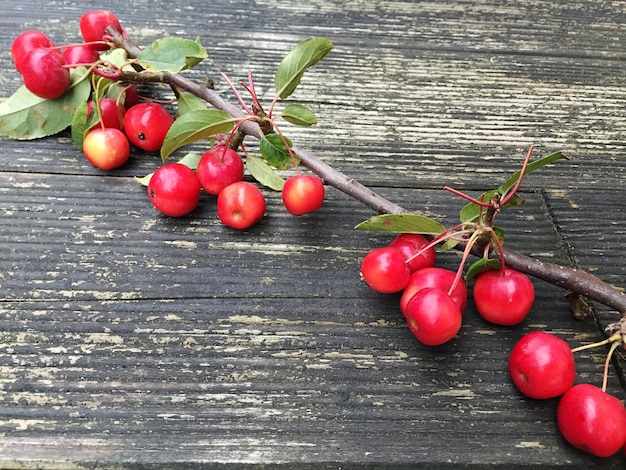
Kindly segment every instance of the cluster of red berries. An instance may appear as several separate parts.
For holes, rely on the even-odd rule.
[[[386,246],[374,249],[365,256],[361,265],[361,276],[373,290],[383,293],[394,293],[402,291],[400,309],[406,318],[408,327],[420,342],[430,346],[440,345],[452,339],[460,330],[467,301],[467,285],[458,272],[436,267],[434,244],[419,234],[404,233],[397,236]],[[475,278],[473,292],[474,302],[479,313],[485,320],[495,324],[510,326],[520,323],[528,314],[534,302],[534,287],[529,278],[523,274],[510,268],[484,271]]]
[[[608,457],[622,449],[626,455],[626,409],[620,400],[599,387],[585,383],[574,385],[576,374],[574,352],[564,340],[553,334],[538,331],[526,334],[516,343],[509,356],[508,369],[513,382],[524,395],[536,399],[547,399],[560,397],[557,409],[557,421],[560,432],[569,443],[579,449],[599,457]]]
[[[104,10],[96,10],[84,14],[81,18],[79,24],[84,43],[63,47],[59,47],[43,32],[39,30],[27,30],[20,34],[12,43],[11,52],[16,69],[22,75],[25,87],[39,97],[46,99],[54,99],[63,95],[70,85],[70,68],[80,65],[88,65],[96,61],[99,56],[99,51],[107,50],[109,46],[103,41],[106,27],[112,26],[120,32],[123,32],[118,20],[111,12]]]
[[[208,194],[217,196],[217,211],[219,219],[227,226],[240,230],[247,229],[259,221],[265,214],[266,200],[263,194],[255,184],[243,180],[244,176],[244,161],[237,151],[223,145],[217,145],[203,154],[199,161],[195,172],[182,163],[169,163],[160,167],[151,177],[148,186],[148,194],[151,201],[160,212],[175,217],[185,215],[194,210],[199,201],[202,189]],[[287,179],[282,190],[282,198],[285,206],[290,213],[298,216],[315,211],[322,206],[325,192],[323,182],[316,175],[304,175],[298,174]]]
[[[258,222],[265,215],[266,199],[256,185],[244,181],[244,161],[236,151],[222,145],[217,145],[202,156],[195,170],[181,163],[169,163],[160,167],[151,177],[148,186],[148,198],[161,213],[174,217],[186,215],[196,208],[202,190],[217,197],[218,216],[222,222],[231,227],[242,230]],[[83,154],[90,163],[101,170],[112,170],[125,164],[130,156],[131,144],[147,152],[155,152],[161,149],[174,118],[164,106],[155,102],[139,102],[137,87],[128,84],[116,99],[96,96],[87,103],[87,122],[93,122],[92,113],[97,113],[97,123],[86,130],[82,143]],[[18,36],[12,44],[12,54],[16,69],[22,74],[26,88],[34,94],[45,99],[53,99],[62,96],[70,84],[70,67],[91,66],[100,59],[100,52],[109,50],[106,29],[111,27],[123,34],[123,30],[116,16],[108,10],[94,10],[81,15],[79,24],[84,42],[64,47],[57,47],[45,33],[37,30],[28,30]],[[288,178],[282,189],[282,199],[289,213],[299,216],[320,209],[324,199],[324,184],[316,175],[299,174]]]

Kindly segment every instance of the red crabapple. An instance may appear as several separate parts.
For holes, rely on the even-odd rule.
[[[557,409],[557,421],[559,429],[563,436],[570,444],[579,449],[599,457],[608,457],[618,452],[626,444],[626,409],[619,399],[590,384],[578,384],[569,389],[560,399]]]
[[[180,163],[168,163],[158,168],[154,173],[150,179],[147,190],[148,194],[150,200],[157,210],[166,215],[173,217],[180,217],[188,214],[195,209],[198,203],[201,188],[194,171],[185,165]]]
[[[535,331],[525,335],[515,344],[509,356],[508,363],[508,369],[513,382],[524,395],[537,399],[545,399],[557,397],[566,392],[574,383],[576,372],[574,355],[569,345],[562,339],[552,334],[540,331]]]
[[[48,99],[53,99],[59,97],[64,94],[70,84],[70,73],[61,55],[57,50],[46,48],[36,48],[26,53],[20,63],[24,84],[28,90],[41,98]]]
[[[412,273],[422,268],[434,266],[436,254],[433,247],[425,248],[430,242],[423,236],[419,234],[407,233],[400,233],[388,245],[400,249],[408,260],[408,267]],[[416,256],[419,252],[420,254]]]
[[[299,216],[313,212],[321,208],[324,200],[325,192],[324,185],[321,179],[315,175],[295,175],[288,178],[285,183],[282,190],[282,199],[285,207],[292,215]]]
[[[406,312],[407,325],[416,338],[424,344],[431,346],[440,345],[452,339],[459,332],[462,322],[462,315],[458,305],[448,294],[439,288],[428,287],[418,291],[407,305]]]
[[[207,194],[217,195],[227,186],[243,179],[244,173],[244,164],[240,155],[234,150],[223,145],[217,145],[203,154],[197,166],[196,173],[202,187]]]
[[[405,262],[405,258],[401,251],[396,248],[387,246],[374,249],[367,254],[362,261],[361,266],[361,275],[368,285],[375,291],[382,293],[393,293],[398,292],[405,288],[409,280],[411,274]]]
[[[524,320],[532,308],[535,297],[533,284],[526,275],[510,268],[505,268],[503,273],[501,269],[490,270],[479,274],[476,278],[473,289],[474,302],[480,316],[484,319],[492,323],[505,326],[513,326]]]

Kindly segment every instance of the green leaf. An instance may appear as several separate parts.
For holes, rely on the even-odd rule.
[[[194,152],[190,152],[177,162],[187,166],[195,171],[202,156],[201,154]],[[153,172],[143,177],[134,177],[135,181],[147,187],[154,172]]]
[[[480,212],[480,206],[470,202],[463,207],[460,212],[460,218],[461,222],[473,222],[477,220],[479,216]],[[491,198],[497,191],[496,190],[492,190],[482,194],[481,196],[475,199],[481,201],[488,202]],[[483,212],[487,210],[487,208],[482,208]]]
[[[567,157],[560,152],[555,152],[528,164],[525,172],[524,176],[526,176],[534,171],[554,162],[560,159],[567,159]],[[514,187],[520,176],[522,170],[518,170],[504,183],[498,188],[498,192],[503,195],[509,191],[513,187]]]
[[[128,54],[126,50],[122,48],[114,48],[101,54],[100,59],[105,62],[113,65],[118,68],[123,69],[126,67],[129,67],[129,71],[131,66],[129,62]]]
[[[480,258],[470,265],[465,276],[465,281],[469,282],[473,279],[479,274],[485,271],[497,269],[501,268],[501,261],[499,260]]]
[[[285,183],[284,179],[275,173],[274,169],[265,162],[262,158],[248,154],[246,157],[246,167],[248,171],[260,184],[277,191],[281,191]]]
[[[333,44],[327,39],[318,37],[316,38],[310,38],[300,43],[289,53],[284,57],[276,71],[275,78],[275,87],[277,95],[282,99],[284,99],[291,95],[299,84],[305,71],[317,63],[327,55],[332,50]]]
[[[516,185],[522,170],[518,170],[501,185],[498,189],[485,192],[482,196],[484,201],[488,202],[494,194],[499,193],[502,197]],[[525,176],[539,169],[560,159],[567,159],[567,157],[560,152],[555,152],[528,164],[525,172]],[[463,222],[473,222],[478,219],[480,212],[479,206],[473,203],[469,203],[463,207],[460,213],[460,220]],[[511,207],[520,206],[524,204],[524,200],[516,194],[508,203],[501,207],[504,209]]]
[[[317,119],[314,113],[310,109],[305,106],[298,104],[288,104],[285,108],[282,113],[282,117],[287,121],[294,125],[304,127],[308,127],[317,124]]]
[[[259,145],[259,149],[263,157],[269,165],[282,170],[288,169],[294,166],[293,160],[281,137],[277,134],[269,134],[262,137]],[[293,143],[287,138],[285,138],[290,149]],[[299,163],[299,159],[295,153],[293,153],[297,163]]]
[[[85,80],[86,69],[82,66],[71,71],[71,85],[64,95],[58,98],[51,100],[40,98],[30,92],[23,85],[9,98],[0,104],[0,134],[16,140],[31,140],[57,134],[71,125],[74,113],[79,105],[88,99],[91,89],[89,81]]]
[[[181,115],[194,111],[198,111],[208,109],[204,101],[194,95],[190,93],[180,93],[177,100],[178,104],[178,114]]]
[[[187,39],[172,37],[168,37],[155,40],[152,44],[143,50],[137,59],[140,65],[146,69],[155,72],[160,72],[165,71],[173,73],[177,73],[192,67],[199,63],[207,57],[207,51],[196,41],[192,41]]]
[[[170,128],[165,138],[161,151],[161,156],[164,162],[169,155],[182,146],[219,134],[228,133],[233,128],[234,118],[225,111],[204,109],[203,110],[191,111],[183,115],[176,119]]]
[[[72,119],[71,126],[71,136],[73,143],[78,150],[82,152],[83,144],[85,133],[88,128],[87,123],[88,102],[85,100],[78,105]],[[91,117],[93,118],[93,112]]]
[[[460,216],[460,220],[465,223],[469,223],[477,221],[480,215],[480,206],[470,202],[461,209]],[[524,204],[524,200],[520,196],[516,194],[504,205],[501,208],[501,210],[511,207],[521,206]],[[481,200],[481,196],[484,201],[489,201],[494,194],[498,193],[498,190],[492,190],[482,194],[478,199]],[[483,214],[488,208],[483,208]]]
[[[400,233],[413,233],[429,235],[438,235],[445,231],[445,227],[438,222],[425,216],[408,213],[406,214],[387,214],[374,216],[359,224],[355,227],[356,229]]]

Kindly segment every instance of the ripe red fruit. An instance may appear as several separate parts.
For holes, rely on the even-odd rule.
[[[196,170],[196,174],[204,191],[213,195],[217,195],[227,186],[243,179],[244,173],[244,164],[240,155],[234,150],[223,145],[217,145],[203,154],[199,162]]]
[[[430,247],[422,251],[430,242],[423,236],[419,234],[405,233],[401,233],[394,238],[388,245],[398,248],[405,256],[409,260],[408,265],[411,272],[414,272],[420,269],[434,266],[436,257],[434,248]],[[419,256],[414,256],[420,252]]]
[[[86,65],[92,64],[100,58],[98,52],[86,45],[81,44],[67,47],[62,51],[62,56],[66,64],[71,66]]]
[[[523,321],[530,311],[533,305],[535,296],[533,284],[527,276],[510,268],[505,268],[504,275],[500,269],[483,272],[476,277],[473,290],[474,302],[478,311],[482,318],[492,323],[505,326],[513,326]]]
[[[409,302],[416,293],[423,288],[430,287],[437,288],[448,294],[456,276],[455,272],[447,269],[436,267],[426,267],[411,274],[409,281],[400,299],[400,308],[403,314],[406,315],[406,309]],[[460,279],[450,296],[457,304],[461,313],[465,311],[467,300],[467,289],[464,280]]]
[[[161,148],[166,135],[174,120],[167,110],[161,105],[157,103],[139,103],[127,110],[124,119],[124,129],[131,143],[136,146],[146,151],[157,151]]]
[[[33,49],[44,48],[50,48],[56,46],[53,42],[46,34],[39,30],[26,30],[16,37],[13,42],[11,48],[11,54],[13,58],[16,70],[21,73],[21,63],[25,55]]]
[[[111,26],[120,33],[124,33],[116,16],[111,12],[107,10],[96,10],[84,13],[79,20],[79,27],[82,35],[85,42],[89,43],[102,41],[106,33],[106,28]],[[110,49],[107,44],[88,44],[92,49],[102,51]]]
[[[545,399],[557,397],[566,392],[574,383],[576,373],[574,356],[567,342],[552,334],[540,331],[527,333],[516,343],[511,352],[508,361],[508,370],[513,381],[519,390],[526,396],[537,399]]]
[[[590,384],[578,384],[571,388],[561,397],[557,409],[557,421],[559,429],[563,436],[570,444],[579,449],[599,457],[608,457],[618,452],[626,442],[626,410],[620,400],[597,387]]]
[[[295,216],[300,216],[318,210],[323,204],[325,192],[323,183],[321,179],[314,175],[295,175],[287,179],[282,190],[282,199],[285,206],[288,211]]]
[[[217,211],[219,219],[226,225],[237,230],[243,230],[250,227],[262,219],[265,213],[266,205],[265,198],[261,192],[254,184],[244,181],[240,181],[231,184],[223,189],[219,194],[217,200]]]
[[[111,128],[122,129],[124,121],[124,116],[126,112],[125,108],[115,100],[111,98],[104,98],[99,101],[102,121],[94,126],[94,128],[102,125],[106,128]],[[88,120],[93,110],[94,104],[92,100],[88,101],[87,118]]]
[[[123,132],[118,129],[113,128],[103,129],[97,126],[85,136],[83,143],[83,152],[88,161],[96,167],[102,170],[110,170],[118,167],[124,164],[129,159],[130,153],[130,146],[127,138]]]
[[[434,287],[427,287],[417,292],[407,306],[406,318],[409,329],[421,343],[431,346],[440,345],[452,339],[459,332],[462,322],[462,315],[458,305],[446,292]]]
[[[70,82],[70,73],[68,69],[64,67],[65,63],[60,53],[56,50],[45,48],[36,48],[26,53],[20,64],[25,87],[34,94],[45,99],[53,99],[62,95],[68,89]]]
[[[398,292],[405,288],[409,280],[411,274],[406,264],[404,256],[401,251],[396,248],[386,246],[371,250],[363,259],[361,265],[361,275],[368,285],[375,291],[382,293],[393,293]]]
[[[186,215],[193,211],[196,207],[198,203],[201,189],[200,184],[193,170],[181,163],[168,163],[158,168],[151,177],[147,189],[148,197],[157,210],[166,215],[173,217],[178,217]]]

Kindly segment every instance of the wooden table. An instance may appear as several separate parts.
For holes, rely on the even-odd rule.
[[[265,189],[269,204],[264,221],[244,233],[228,229],[217,222],[214,199],[205,195],[193,215],[175,220],[158,215],[133,177],[151,173],[160,164],[158,156],[134,150],[128,166],[105,174],[89,165],[65,134],[29,142],[0,140],[0,468],[192,468],[201,467],[334,468],[493,467],[624,468],[624,456],[600,460],[573,449],[563,441],[554,423],[557,400],[535,401],[520,396],[505,371],[508,352],[521,335],[539,329],[554,332],[575,346],[601,339],[601,329],[618,314],[595,304],[598,321],[573,322],[561,290],[536,279],[537,302],[529,318],[515,328],[496,328],[481,320],[470,302],[459,337],[439,348],[422,347],[411,335],[398,308],[398,297],[373,293],[359,279],[359,262],[368,250],[390,241],[390,235],[353,230],[354,226],[375,213],[331,187],[323,210],[301,218],[288,216],[277,194]],[[211,57],[186,75],[195,80],[210,76],[224,97],[233,98],[218,72],[223,71],[238,83],[252,69],[263,99],[272,99],[272,75],[279,61],[299,40],[320,35],[334,41],[334,52],[307,74],[293,99],[314,108],[321,122],[312,129],[286,128],[294,142],[393,201],[453,225],[464,202],[440,189],[447,184],[475,195],[497,186],[518,168],[531,143],[537,156],[561,150],[571,158],[528,176],[521,189],[527,204],[500,216],[508,246],[541,259],[583,268],[618,286],[624,286],[623,239],[626,228],[624,181],[626,3],[617,1],[528,2],[478,1],[388,2],[272,1],[153,2],[129,0],[111,6],[133,39],[143,46],[162,36],[199,37]],[[7,98],[21,85],[9,53],[10,42],[24,29],[42,28],[59,44],[79,41],[78,20],[82,12],[101,7],[101,2],[43,2],[26,0],[1,3],[0,97]],[[578,381],[601,385],[605,349],[578,353]],[[624,400],[624,360],[618,357],[609,377],[609,391]],[[459,253],[440,254],[437,265],[456,269]]]

